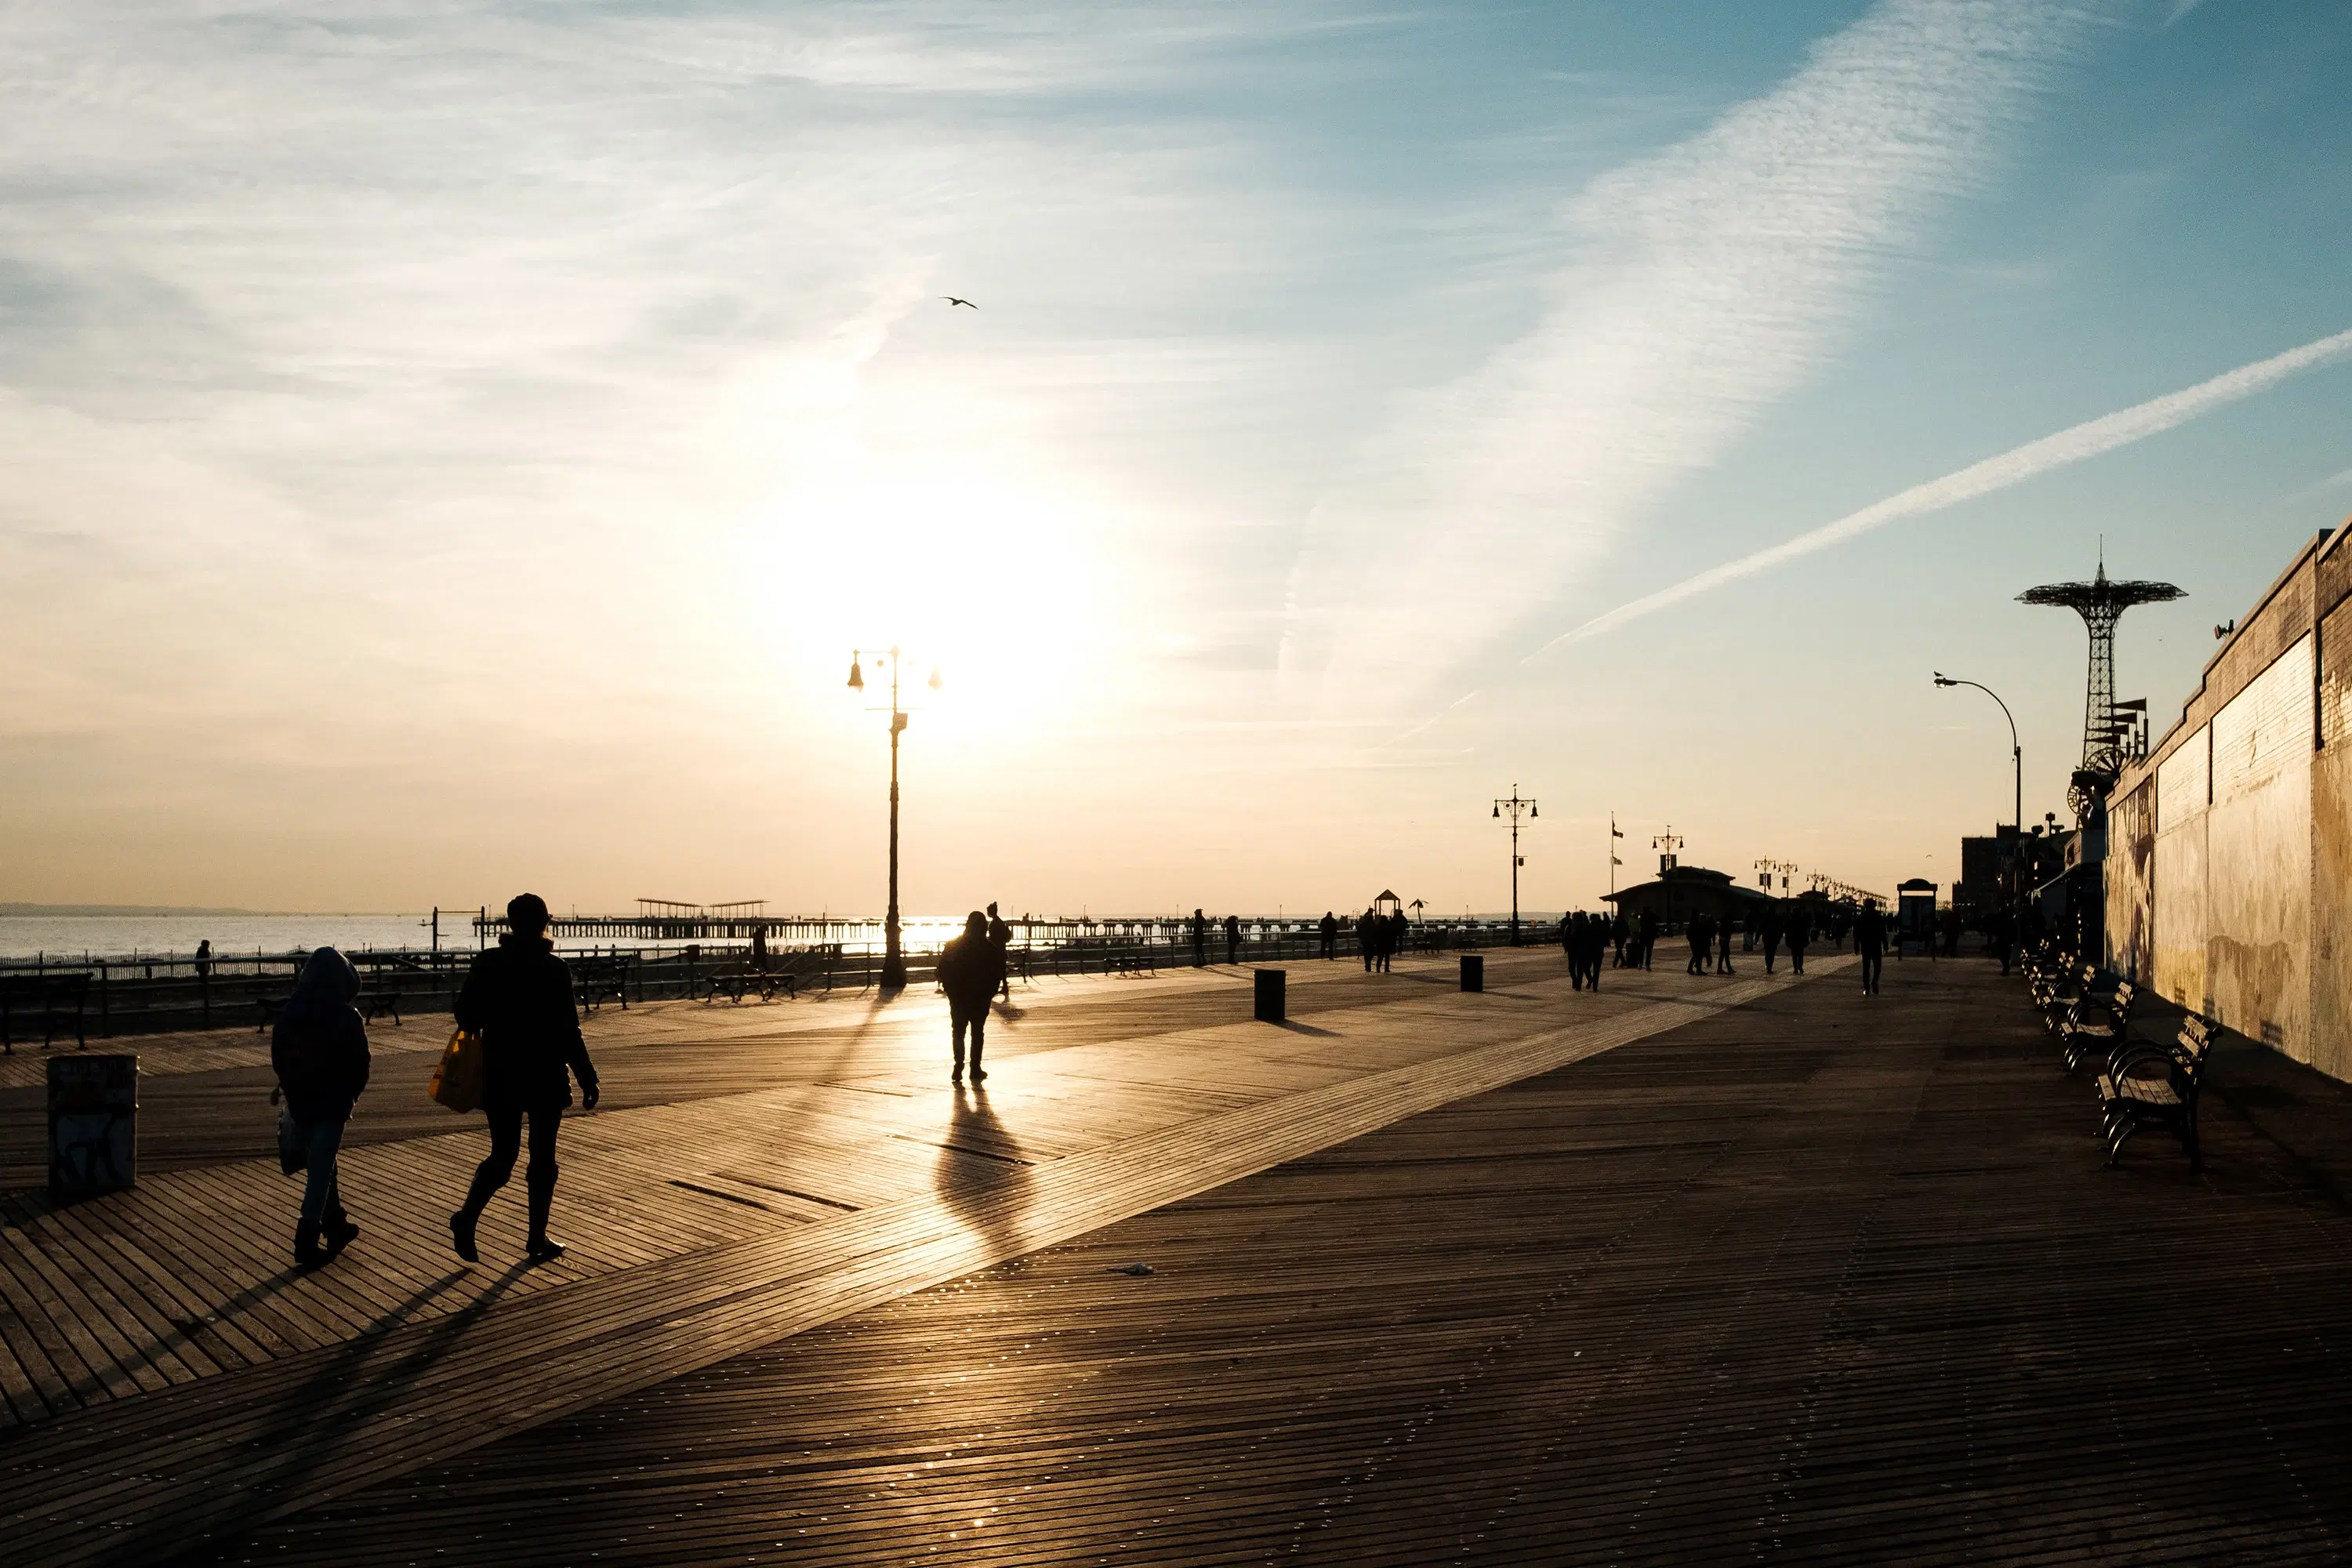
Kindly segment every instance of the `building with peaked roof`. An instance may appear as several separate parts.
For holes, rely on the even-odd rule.
[[[1772,900],[1766,893],[1738,884],[1730,874],[1703,868],[1678,866],[1667,867],[1656,879],[1629,887],[1604,897],[1620,910],[1635,918],[1646,909],[1665,927],[1680,926],[1702,910],[1719,921],[1727,917],[1743,921]]]

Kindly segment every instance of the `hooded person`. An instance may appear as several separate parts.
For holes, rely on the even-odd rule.
[[[271,1059],[299,1146],[306,1153],[307,1179],[294,1243],[296,1261],[310,1268],[335,1257],[360,1234],[340,1202],[337,1163],[343,1130],[369,1080],[371,1061],[365,1025],[353,1004],[361,989],[358,973],[346,956],[329,945],[311,952],[273,1029]]]
[[[457,1001],[457,1022],[479,1037],[483,1068],[481,1104],[488,1121],[491,1152],[478,1168],[464,1205],[449,1220],[455,1249],[466,1262],[478,1261],[476,1226],[489,1199],[509,1179],[522,1143],[523,1122],[529,1120],[529,1161],[525,1173],[529,1223],[527,1255],[533,1263],[560,1258],[565,1249],[547,1231],[557,1175],[556,1147],[562,1112],[572,1102],[572,1082],[577,1079],[584,1109],[593,1110],[600,1100],[599,1080],[582,1037],[570,972],[545,934],[551,918],[543,899],[524,893],[507,905],[509,931],[476,959]]]
[[[950,1082],[961,1084],[965,1066],[965,1036],[969,1029],[971,1047],[970,1063],[973,1084],[982,1083],[987,1076],[983,1068],[984,1031],[990,1006],[1004,977],[1003,955],[991,940],[987,917],[980,911],[970,912],[963,933],[944,945],[939,963],[939,979],[950,1000],[953,1056]]]

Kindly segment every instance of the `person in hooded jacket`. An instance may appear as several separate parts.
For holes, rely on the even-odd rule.
[[[950,941],[942,950],[938,968],[939,979],[950,1000],[953,1051],[950,1082],[961,1085],[965,1066],[965,1037],[969,1030],[971,1080],[976,1085],[986,1080],[982,1061],[985,1026],[991,1005],[1003,978],[1003,954],[990,940],[987,917],[978,910],[969,913],[963,935]]]
[[[271,1058],[299,1145],[307,1153],[307,1179],[294,1241],[294,1257],[303,1267],[315,1267],[337,1255],[360,1234],[340,1202],[337,1164],[343,1130],[369,1080],[371,1061],[365,1025],[353,1004],[361,989],[358,974],[347,957],[331,946],[312,951],[273,1030]]]
[[[526,892],[507,905],[509,930],[497,946],[477,956],[457,1002],[457,1022],[479,1037],[483,1064],[482,1105],[490,1129],[491,1152],[478,1168],[463,1206],[448,1221],[457,1256],[468,1262],[478,1261],[475,1228],[489,1199],[508,1181],[522,1144],[524,1121],[529,1121],[529,1159],[525,1173],[529,1223],[527,1255],[535,1263],[560,1258],[566,1249],[547,1233],[557,1177],[556,1147],[562,1112],[572,1102],[572,1081],[577,1079],[584,1109],[596,1108],[601,1086],[582,1037],[570,972],[545,934],[551,918],[544,900]]]

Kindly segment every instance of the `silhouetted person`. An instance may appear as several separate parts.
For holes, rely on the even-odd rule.
[[[1009,1003],[1009,973],[1008,952],[1012,931],[1010,927],[999,915],[997,903],[992,900],[986,908],[988,941],[994,951],[996,967],[999,977],[999,992]]]
[[[1360,952],[1364,972],[1372,973],[1377,957],[1378,937],[1376,931],[1376,914],[1369,908],[1357,919],[1356,926]]]
[[[1639,967],[1646,972],[1652,968],[1653,953],[1658,931],[1658,921],[1654,911],[1645,908],[1639,914],[1636,925],[1639,952]]]
[[[1229,914],[1224,921],[1223,930],[1227,953],[1227,962],[1230,966],[1238,963],[1242,937],[1242,926],[1237,915]]]
[[[333,947],[320,947],[310,955],[273,1029],[271,1061],[300,1146],[307,1154],[307,1177],[294,1243],[294,1257],[301,1266],[313,1267],[337,1256],[359,1233],[340,1202],[337,1164],[340,1142],[356,1100],[370,1080],[370,1055],[364,1023],[353,1005],[361,982],[351,962]]]
[[[1412,933],[1411,921],[1400,910],[1388,918],[1389,938],[1385,952],[1390,956],[1410,951]],[[1384,960],[1383,968],[1389,967]]]
[[[1562,916],[1559,931],[1561,946],[1570,969],[1572,990],[1582,990],[1582,946],[1581,914],[1572,912]]]
[[[1765,963],[1768,975],[1773,973],[1783,934],[1783,916],[1778,900],[1768,900],[1759,911],[1756,920],[1758,933],[1763,947]]]
[[[1626,949],[1630,932],[1628,918],[1621,908],[1613,913],[1610,926],[1610,933],[1612,944],[1612,966],[1622,968],[1627,963]]]
[[[1717,933],[1717,951],[1715,973],[1726,974],[1734,973],[1732,962],[1732,939],[1737,921],[1727,913],[1718,921]]]
[[[1864,905],[1855,921],[1854,933],[1856,950],[1861,955],[1863,985],[1866,994],[1878,994],[1886,932],[1885,922],[1875,902],[1872,900]]]
[[[1987,922],[1988,943],[2000,963],[2001,975],[2007,976],[2011,968],[2013,922],[2007,907],[1994,910]]]
[[[448,1220],[456,1250],[467,1262],[477,1261],[476,1227],[488,1201],[509,1179],[522,1144],[524,1121],[529,1121],[529,1159],[525,1173],[529,1222],[527,1255],[534,1263],[561,1258],[565,1248],[546,1231],[558,1174],[556,1150],[562,1111],[572,1103],[571,1081],[577,1079],[583,1107],[593,1110],[600,1100],[599,1080],[582,1037],[570,973],[544,933],[551,919],[544,900],[526,892],[507,905],[509,931],[475,960],[456,1005],[457,1023],[478,1037],[483,1056],[482,1103],[492,1141],[489,1155],[478,1165],[463,1206]]]
[[[1602,961],[1608,950],[1609,928],[1606,917],[1592,913],[1580,915],[1582,924],[1580,938],[1584,971],[1588,989],[1597,992],[1600,987]]]
[[[750,948],[750,963],[753,973],[764,973],[767,966],[768,953],[765,926],[754,927]]]
[[[1811,913],[1801,904],[1792,906],[1785,926],[1785,934],[1789,948],[1793,975],[1804,974],[1803,961],[1811,932]]]
[[[1318,931],[1320,941],[1321,957],[1327,961],[1334,959],[1336,955],[1336,940],[1339,929],[1339,923],[1333,911],[1328,910],[1318,923]]]
[[[201,939],[194,954],[194,970],[200,980],[208,979],[213,970],[212,955],[213,948],[209,939]]]
[[[1194,967],[1205,967],[1207,959],[1208,923],[1202,909],[1197,907],[1190,919]]]
[[[1712,921],[1704,911],[1694,913],[1686,926],[1686,937],[1690,954],[1686,966],[1686,973],[1692,974],[1705,974],[1712,945]]]
[[[1001,952],[991,938],[988,917],[976,910],[968,915],[964,933],[945,944],[938,965],[939,979],[950,1000],[953,1057],[950,1083],[961,1084],[966,1062],[965,1039],[969,1030],[971,1078],[976,1085],[987,1079],[982,1062],[985,1026],[990,1005],[1004,977]]]

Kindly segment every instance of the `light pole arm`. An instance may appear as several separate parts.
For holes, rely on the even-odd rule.
[[[1975,681],[1947,677],[1937,671],[1936,678],[1938,684],[1945,686],[1967,686],[1983,692],[1993,700],[2001,710],[2011,732],[2015,797],[2014,810],[2016,829],[2021,837],[2023,830],[2021,809],[2021,749],[2012,714],[2002,699],[1990,688]]]

